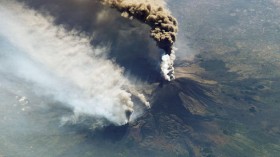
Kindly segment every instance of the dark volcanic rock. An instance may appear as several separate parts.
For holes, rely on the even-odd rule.
[[[214,103],[210,96],[209,90],[207,86],[192,80],[180,78],[168,83],[164,84],[156,89],[153,94],[153,98],[152,107],[150,111],[134,124],[131,125],[129,131],[128,136],[135,141],[137,141],[141,147],[148,148],[170,152],[187,156],[195,154],[194,150],[195,144],[194,145],[196,130],[197,128],[201,129],[203,127],[201,122],[210,119],[209,113],[205,107]]]

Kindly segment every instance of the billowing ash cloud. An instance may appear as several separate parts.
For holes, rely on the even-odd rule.
[[[28,83],[31,89],[40,96],[45,96],[49,98],[60,102],[73,110],[74,118],[86,116],[93,117],[100,120],[104,119],[117,125],[122,125],[135,118],[140,112],[134,110],[135,106],[134,97],[144,104],[149,108],[149,104],[145,99],[144,95],[139,93],[136,87],[130,83],[128,79],[123,75],[123,69],[110,60],[106,58],[106,55],[99,54],[106,54],[110,47],[93,47],[90,43],[89,37],[74,30],[68,31],[63,27],[55,25],[52,17],[48,16],[26,8],[14,1],[10,0],[2,0],[0,4],[0,77],[5,79],[12,84],[13,78],[21,79],[23,83]]]
[[[115,8],[121,12],[122,12],[122,16],[129,18],[135,18],[139,20],[148,24],[152,28],[151,31],[151,37],[157,42],[158,46],[166,51],[166,53],[170,55],[172,50],[172,47],[174,43],[176,38],[176,34],[178,30],[177,23],[176,19],[173,17],[171,15],[164,7],[161,3],[156,1],[150,0],[100,0],[105,4],[107,4],[114,8]]]
[[[135,18],[149,25],[151,28],[150,36],[157,42],[157,45],[165,51],[167,55],[164,55],[162,58],[161,68],[163,76],[168,80],[174,79],[174,72],[173,63],[175,59],[175,53],[173,49],[173,45],[176,39],[176,35],[178,30],[177,22],[175,18],[171,15],[169,11],[164,8],[162,1],[156,0],[100,0],[104,4],[108,5],[116,9],[121,12],[124,17],[132,19]]]

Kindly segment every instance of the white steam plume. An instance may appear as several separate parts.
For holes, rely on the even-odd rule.
[[[139,94],[123,75],[123,70],[112,62],[104,57],[100,57],[99,53],[105,53],[109,48],[100,47],[92,48],[87,37],[74,31],[68,32],[61,26],[57,26],[53,25],[52,18],[44,16],[34,11],[26,9],[20,4],[13,1],[8,1],[4,0],[0,2],[0,37],[8,41],[15,48],[12,50],[8,48],[4,50],[0,48],[0,57],[1,61],[0,66],[0,76],[9,73],[16,77],[34,84],[33,90],[38,94],[44,96],[51,96],[54,100],[62,102],[65,105],[73,109],[76,117],[82,115],[91,116],[95,118],[105,119],[117,125],[122,125],[128,122],[133,109],[134,104],[131,99],[132,95],[128,90],[133,89],[133,94],[141,100],[147,105],[149,105],[143,95]]]
[[[174,70],[174,65],[173,67],[174,63],[175,59],[176,59],[175,50],[173,49],[175,49],[174,47],[171,51],[170,55],[166,54],[165,53],[162,57],[161,68],[161,72],[163,76],[166,79],[164,80],[170,81],[175,79]]]

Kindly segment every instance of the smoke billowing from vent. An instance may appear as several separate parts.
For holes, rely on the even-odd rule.
[[[114,1],[108,0],[18,0],[26,5],[25,10],[13,1],[2,1],[3,17],[13,17],[3,19],[1,24],[3,28],[1,33],[10,40],[26,54],[37,62],[43,65],[43,71],[39,66],[35,65],[36,68],[31,70],[32,73],[22,70],[22,74],[16,76],[32,82],[44,90],[36,90],[40,95],[51,95],[57,100],[73,108],[74,116],[69,118],[64,118],[64,121],[76,121],[82,115],[87,115],[99,118],[104,118],[115,124],[120,125],[124,124],[140,115],[143,109],[138,105],[134,105],[141,102],[140,106],[150,107],[149,103],[139,89],[130,83],[130,82],[124,75],[124,70],[132,67],[142,74],[137,76],[147,76],[140,72],[145,71],[146,74],[158,77],[160,71],[166,80],[170,80],[174,79],[174,72],[173,63],[175,59],[175,52],[173,47],[178,29],[176,19],[172,17],[169,11],[165,9],[163,1],[133,0]],[[23,63],[17,67],[24,67],[25,63]],[[128,20],[122,17],[138,20]],[[118,10],[121,14],[116,14]],[[113,58],[115,62],[110,61]],[[158,70],[160,62],[160,69]]]
[[[141,111],[135,109],[135,102],[133,98],[137,99],[149,108],[149,104],[143,95],[138,92],[139,91],[123,74],[123,69],[104,56],[98,55],[101,53],[106,54],[110,47],[93,47],[90,43],[90,38],[73,30],[68,32],[64,27],[53,25],[53,18],[25,8],[13,1],[0,1],[0,15],[2,19],[0,21],[0,77],[5,78],[12,84],[12,80],[15,78],[20,80],[24,83],[28,84],[29,88],[39,96],[45,96],[59,102],[72,109],[76,122],[78,117],[89,116],[101,120],[105,119],[111,123],[121,126],[139,115]],[[106,125],[100,122],[95,125]]]
[[[124,17],[132,19],[135,18],[147,24],[151,27],[151,31],[150,36],[156,41],[158,46],[166,52],[166,55],[163,55],[162,60],[161,67],[162,73],[165,79],[170,81],[170,80],[174,79],[174,72],[173,63],[175,59],[175,53],[173,47],[173,45],[176,39],[176,35],[178,30],[177,22],[175,18],[171,16],[170,12],[165,9],[163,4],[159,1],[149,0],[99,0],[107,5],[109,5],[114,8],[121,12]]]

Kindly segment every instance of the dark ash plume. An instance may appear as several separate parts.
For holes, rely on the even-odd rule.
[[[123,14],[121,15],[132,20],[134,18],[149,25],[151,28],[150,36],[156,41],[159,48],[163,49],[167,55],[162,56],[162,62],[161,67],[162,73],[166,80],[170,80],[174,79],[174,72],[173,63],[175,59],[175,53],[173,49],[173,45],[176,39],[176,35],[178,31],[177,20],[171,15],[169,11],[164,8],[164,5],[160,5],[159,1],[147,0],[100,0],[103,4],[111,6],[113,8],[115,8]]]
[[[152,29],[151,30],[151,37],[157,42],[158,46],[166,51],[166,53],[170,55],[172,50],[172,47],[176,39],[176,34],[178,30],[177,23],[176,19],[166,10],[163,7],[156,4],[150,3],[150,1],[146,1],[142,0],[138,1],[132,0],[101,0],[104,4],[108,4],[112,7],[115,8],[121,12],[122,12],[122,16],[132,19],[133,18],[135,18],[140,21],[144,22],[149,25]]]

